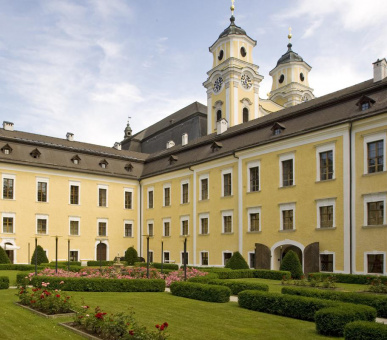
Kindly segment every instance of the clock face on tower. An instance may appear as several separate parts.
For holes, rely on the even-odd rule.
[[[246,89],[250,89],[252,85],[252,81],[250,77],[246,74],[243,74],[241,77],[241,82],[242,86]]]
[[[219,77],[215,80],[213,90],[216,94],[217,93],[221,90],[223,82],[223,81],[222,77]]]

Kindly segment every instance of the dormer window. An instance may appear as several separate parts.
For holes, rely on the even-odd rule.
[[[106,160],[105,158],[104,160],[102,160],[99,164],[101,167],[102,168],[104,169],[107,168],[108,164],[109,164]]]
[[[76,155],[70,160],[74,163],[72,164],[78,165],[80,162],[81,158],[77,155]]]
[[[273,131],[273,135],[280,135],[285,128],[285,126],[284,125],[277,122],[272,126],[271,130]]]
[[[35,159],[40,157],[41,153],[36,147],[30,154],[34,159],[35,157]]]
[[[127,172],[132,172],[133,168],[133,165],[130,163],[129,163],[124,166],[126,167],[124,167]]]
[[[1,150],[5,155],[8,155],[12,153],[12,148],[8,145],[10,144],[7,144],[5,145],[1,148]]]
[[[363,95],[356,104],[358,106],[360,111],[364,111],[369,109],[375,102],[376,101],[367,96]]]
[[[178,158],[177,156],[173,155],[172,154],[169,158],[169,161],[170,165],[175,164],[173,163],[177,162]]]
[[[212,152],[217,151],[221,148],[222,148],[222,143],[214,141],[211,146]]]

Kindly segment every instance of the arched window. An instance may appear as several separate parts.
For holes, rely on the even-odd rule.
[[[249,112],[247,108],[243,108],[243,123],[248,122],[249,120]]]
[[[218,110],[216,114],[216,118],[217,120],[218,121],[222,119],[222,114],[221,110]]]

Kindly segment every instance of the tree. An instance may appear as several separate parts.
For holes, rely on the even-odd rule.
[[[35,264],[35,252],[37,252],[37,264],[39,265],[42,263],[48,263],[49,261],[44,250],[43,249],[39,244],[34,251],[34,252],[31,259],[31,264]]]
[[[291,275],[293,279],[300,279],[303,275],[302,266],[301,264],[298,256],[294,251],[290,250],[286,254],[283,259],[280,268],[280,270],[284,271],[288,271],[291,272]]]
[[[132,246],[127,249],[125,253],[125,260],[127,263],[127,265],[134,265],[134,264],[138,259],[138,254],[135,248]]]
[[[11,263],[5,250],[0,246],[0,264],[4,264]]]
[[[249,269],[249,267],[247,263],[241,254],[237,251],[238,252],[234,252],[232,256],[227,262],[225,266],[225,268],[236,269]]]

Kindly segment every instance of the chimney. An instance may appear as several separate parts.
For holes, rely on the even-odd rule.
[[[218,135],[224,133],[226,130],[227,132],[227,126],[228,124],[226,119],[222,118],[221,120],[217,121],[216,127],[217,133]]]
[[[186,133],[185,132],[182,136],[182,143],[183,147],[184,145],[188,144],[188,134]]]
[[[113,148],[117,150],[121,150],[122,148],[121,147],[121,143],[117,142],[115,142]]]
[[[3,121],[3,129],[6,130],[10,131],[14,131],[14,123],[6,121]]]
[[[174,146],[175,146],[175,144],[173,140],[171,140],[167,142],[166,147],[168,149]]]
[[[381,60],[378,59],[374,64],[373,62],[374,68],[374,82],[377,82],[382,80],[387,77],[387,62],[385,58],[384,58]]]
[[[74,134],[70,132],[67,132],[66,137],[67,140],[70,141],[74,141]]]

